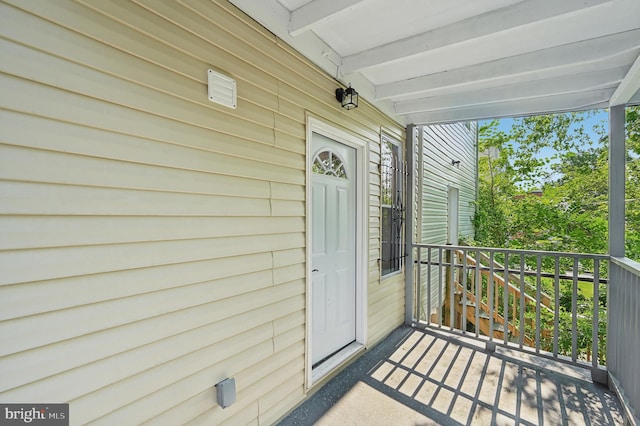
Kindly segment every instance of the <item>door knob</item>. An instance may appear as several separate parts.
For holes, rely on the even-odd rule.
[[[317,269],[313,269],[312,272],[319,272],[319,270]]]

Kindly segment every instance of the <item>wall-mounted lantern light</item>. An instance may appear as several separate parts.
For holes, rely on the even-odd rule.
[[[348,110],[358,108],[358,92],[350,86],[346,89],[338,88],[335,93],[336,95],[336,99],[340,102],[342,107]]]
[[[459,160],[452,160],[451,162],[452,166],[457,167],[459,168],[461,161]]]

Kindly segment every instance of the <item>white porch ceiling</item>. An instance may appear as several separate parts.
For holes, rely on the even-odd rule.
[[[422,124],[606,107],[613,105],[640,103],[640,0],[290,0],[229,0],[235,5],[346,85],[350,82],[360,95],[403,123]]]

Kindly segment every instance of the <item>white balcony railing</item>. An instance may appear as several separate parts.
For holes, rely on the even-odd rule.
[[[609,272],[609,256],[601,255],[443,245],[413,244],[416,262],[414,288],[414,321],[430,327],[443,327],[483,339],[492,344],[503,345],[591,368],[595,380],[606,381],[606,371],[600,367],[607,362],[607,287]]]
[[[640,414],[640,264],[629,259],[612,257],[610,263],[610,281],[608,303],[610,307],[608,318],[607,369],[611,379],[611,384],[615,389],[626,410],[626,415],[629,419],[635,416],[635,422],[640,425],[638,418]]]

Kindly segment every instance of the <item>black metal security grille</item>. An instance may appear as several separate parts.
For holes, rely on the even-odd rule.
[[[382,275],[386,275],[400,270],[403,264],[404,255],[403,232],[404,219],[405,215],[403,192],[404,177],[406,173],[406,166],[401,158],[399,146],[384,139],[382,143],[381,170],[382,220],[382,236],[381,259]]]

